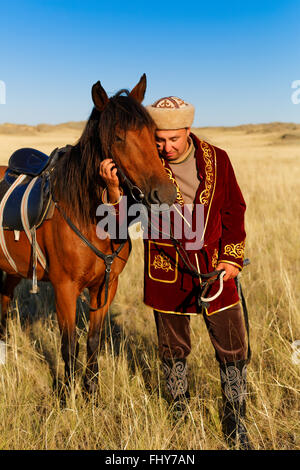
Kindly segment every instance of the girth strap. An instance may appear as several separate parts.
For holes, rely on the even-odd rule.
[[[30,192],[36,181],[38,177],[35,177],[29,184],[27,188],[24,193],[21,203],[21,215],[23,227],[29,241],[32,246],[33,250],[33,259],[37,257],[38,260],[43,268],[43,269],[47,270],[47,263],[44,255],[41,249],[36,240],[36,236],[35,232],[37,227],[33,227],[31,231],[30,229],[28,217],[28,200]],[[34,237],[34,242],[33,240]]]
[[[0,204],[0,242],[3,253],[4,253],[7,260],[13,269],[18,273],[18,270],[16,265],[14,261],[11,257],[9,253],[6,245],[3,227],[3,213],[5,205],[10,195],[17,186],[22,183],[22,182],[26,177],[26,175],[20,175],[11,186],[4,196]]]
[[[36,181],[37,177],[35,177],[28,186],[22,198],[21,205],[21,218],[24,229],[29,241],[32,246],[33,272],[33,286],[31,292],[36,294],[38,290],[37,285],[37,276],[36,269],[38,260],[44,269],[47,270],[47,265],[45,257],[36,240],[36,227],[34,227],[30,230],[28,218],[28,199],[31,190]],[[16,187],[23,182],[27,175],[21,173],[10,187],[5,194],[0,204],[0,244],[3,252],[12,268],[18,273],[18,270],[16,265],[9,253],[6,245],[3,227],[3,214],[6,203],[9,197]]]

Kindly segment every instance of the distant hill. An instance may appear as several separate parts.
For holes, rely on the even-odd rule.
[[[69,130],[80,130],[84,128],[85,120],[80,122],[71,122],[63,123],[55,125],[45,124],[39,124],[35,126],[32,126],[24,124],[14,124],[8,123],[0,124],[0,134],[4,134],[7,135],[11,134],[22,135],[36,135],[42,133],[56,132],[60,131]]]
[[[300,132],[300,124],[280,122],[273,122],[271,123],[251,124],[247,124],[235,126],[225,126],[207,127],[195,128],[203,130],[208,129],[213,129],[226,132],[239,131],[243,132],[247,134],[256,133],[261,133],[265,134],[268,133],[287,132],[291,132],[296,131]]]

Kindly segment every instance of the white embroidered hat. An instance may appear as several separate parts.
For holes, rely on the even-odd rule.
[[[157,129],[163,130],[174,129],[178,129],[190,127],[192,125],[194,118],[195,109],[193,105],[184,101],[177,97],[172,96],[168,97],[164,97],[158,100],[153,104],[145,107],[156,124]]]

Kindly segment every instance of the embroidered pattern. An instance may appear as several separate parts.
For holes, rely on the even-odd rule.
[[[231,402],[238,401],[240,404],[245,399],[246,391],[246,383],[247,367],[248,366],[244,365],[241,371],[235,366],[231,365],[225,367],[225,373],[221,368],[220,370],[221,382],[224,393],[227,399]]]
[[[202,141],[201,143],[201,147],[203,151],[203,155],[205,163],[205,188],[201,193],[199,197],[199,199],[200,203],[204,205],[208,205],[211,194],[214,184],[213,158],[212,152],[210,146],[206,142]]]
[[[212,258],[211,264],[212,262],[212,267],[215,269],[217,267],[218,261],[218,251],[215,247],[214,252]]]
[[[148,259],[148,274],[149,278],[156,282],[169,283],[176,283],[178,276],[178,253],[172,244],[156,242],[157,241],[148,240],[148,250],[149,254]]]
[[[180,98],[171,96],[172,97],[165,97],[160,99],[154,103],[153,107],[160,108],[177,108],[186,107],[187,105],[187,103],[186,103],[181,99]]]
[[[173,398],[174,399],[181,395],[184,395],[187,391],[188,387],[187,372],[187,365],[186,361],[177,360],[175,363],[170,366],[167,362],[163,362],[163,368],[166,380],[167,387]]]
[[[245,247],[245,243],[243,240],[243,242],[236,244],[229,244],[225,245],[224,250],[224,254],[227,255],[232,256],[235,258],[243,258],[244,254]]]
[[[171,270],[171,271],[175,271],[174,270],[171,265],[170,258],[163,254],[162,255],[158,254],[159,255],[156,255],[152,264],[152,267],[153,265],[155,269],[162,269],[167,272]]]
[[[184,205],[184,201],[178,184],[176,180],[173,175],[171,170],[165,166],[165,162],[164,159],[161,159],[162,163],[169,178],[172,181],[176,188],[177,194],[176,202],[181,205]]]

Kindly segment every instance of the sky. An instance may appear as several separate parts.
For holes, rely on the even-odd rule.
[[[199,0],[180,1],[106,0],[64,0],[15,0],[0,3],[0,123],[8,122],[35,125],[41,123],[55,124],[64,122],[86,120],[92,110],[91,87],[99,79],[110,97],[121,88],[132,89],[145,72],[147,77],[147,88],[144,104],[149,104],[164,96],[179,96],[196,107],[194,126],[223,126],[280,121],[300,123],[300,82],[300,0],[238,0],[206,2]],[[291,87],[294,81],[299,88],[299,99],[291,100],[298,90]]]

